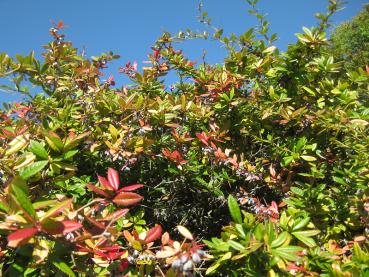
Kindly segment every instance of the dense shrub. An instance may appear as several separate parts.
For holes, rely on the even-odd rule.
[[[135,63],[128,62],[118,71],[131,79],[132,85],[115,89],[114,76],[104,77],[102,73],[111,60],[120,58],[112,52],[88,59],[64,39],[62,22],[50,30],[53,40],[46,45],[42,61],[35,59],[34,55],[10,57],[4,53],[0,54],[0,76],[11,79],[20,91],[26,92],[21,83],[25,80],[44,93],[29,95],[23,103],[8,104],[1,112],[0,131],[0,168],[2,184],[0,205],[1,263],[2,273],[7,276],[47,276],[51,275],[88,276],[122,275],[137,276],[169,276],[211,274],[219,276],[280,276],[293,274],[300,276],[362,276],[369,273],[369,258],[367,238],[369,225],[369,138],[368,133],[369,113],[368,84],[369,72],[364,67],[345,72],[344,62],[336,62],[329,52],[329,43],[323,31],[329,26],[329,18],[341,5],[332,0],[327,14],[320,14],[320,25],[297,35],[298,41],[281,54],[273,44],[277,35],[269,35],[268,23],[255,7],[257,1],[248,1],[261,24],[240,35],[225,36],[220,28],[209,34],[188,32],[175,35],[165,33],[157,41],[149,55],[151,66],[139,69]],[[177,48],[177,42],[192,38],[205,38],[209,36],[228,50],[223,64],[196,64]],[[169,86],[164,77],[170,72],[176,72],[180,81]],[[210,25],[205,12],[201,20]]]
[[[363,10],[350,21],[344,22],[337,26],[333,32],[331,36],[331,40],[330,49],[337,58],[345,61],[345,67],[350,70],[354,70],[358,67],[364,67],[369,64],[369,53],[368,49],[369,43],[369,6],[367,3]]]

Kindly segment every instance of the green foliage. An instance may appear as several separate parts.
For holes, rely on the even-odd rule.
[[[260,24],[238,36],[234,34],[226,35],[219,27],[208,33],[188,31],[172,35],[166,32],[158,39],[149,55],[150,66],[139,69],[135,63],[127,63],[118,71],[131,79],[132,85],[115,88],[114,76],[102,77],[104,69],[110,61],[120,57],[110,52],[88,59],[64,39],[62,22],[50,30],[53,40],[46,45],[42,60],[35,59],[34,55],[10,57],[0,53],[0,76],[14,81],[16,91],[21,89],[23,79],[45,93],[28,97],[24,102],[6,105],[0,112],[0,169],[2,185],[0,191],[0,269],[5,276],[49,276],[53,275],[86,276],[124,275],[133,276],[188,276],[205,273],[220,276],[318,276],[365,276],[368,272],[369,188],[369,125],[368,72],[360,68],[349,69],[346,60],[340,61],[327,51],[331,45],[325,34],[331,15],[340,8],[342,3],[331,0],[327,13],[318,15],[320,25],[297,34],[298,41],[282,54],[273,44],[277,36],[269,33],[269,22],[256,8],[257,1],[247,1]],[[228,50],[222,64],[194,63],[177,47],[177,43],[187,39],[210,37]],[[164,77],[169,73],[176,73],[179,81],[168,87]],[[200,20],[212,29],[211,21],[200,5]]]

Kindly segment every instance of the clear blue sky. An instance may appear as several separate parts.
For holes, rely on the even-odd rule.
[[[128,61],[137,61],[141,66],[150,51],[150,47],[163,31],[174,32],[188,28],[195,30],[204,29],[196,20],[198,0],[113,0],[107,1],[87,0],[61,0],[57,1],[49,0],[0,0],[0,52],[5,52],[12,56],[17,53],[26,54],[33,50],[39,55],[42,50],[41,46],[50,40],[48,31],[52,21],[62,20],[69,26],[66,30],[67,40],[73,41],[74,45],[80,48],[85,47],[88,56],[96,55],[109,50],[121,55],[121,59],[110,66],[109,71],[116,72],[118,67]],[[272,23],[271,30],[279,34],[279,39],[276,44],[282,50],[286,48],[287,44],[296,41],[294,34],[301,31],[302,26],[311,27],[317,22],[313,15],[317,12],[324,12],[328,2],[324,0],[261,0],[259,6],[262,11],[268,14],[268,19]],[[240,33],[246,30],[256,22],[247,12],[248,6],[244,0],[204,0],[205,8],[213,19],[214,25],[223,27],[226,31]],[[207,50],[207,61],[212,62],[221,62],[224,52],[217,44],[209,42],[205,43],[193,41],[182,46],[190,58],[194,60],[199,60],[202,54],[202,48]],[[348,0],[345,9],[334,16],[333,21],[337,24],[354,16],[368,0]],[[0,91],[0,102],[17,100],[19,96],[4,93]],[[115,72],[116,79],[121,77]]]

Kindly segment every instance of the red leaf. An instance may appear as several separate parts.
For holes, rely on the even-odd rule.
[[[142,184],[133,184],[135,185],[126,186],[120,189],[118,192],[126,191],[127,192],[136,190],[142,187],[144,187],[144,185]]]
[[[204,132],[196,134],[196,137],[203,143],[208,146],[209,146],[209,142],[208,144],[209,139],[211,139],[211,136],[209,136]]]
[[[113,189],[116,191],[118,190],[120,184],[119,175],[117,171],[112,168],[108,168],[108,180]]]
[[[63,234],[66,234],[77,230],[81,228],[82,228],[82,224],[76,221],[66,220],[60,222],[63,226]]]
[[[115,85],[114,76],[115,75],[110,75],[106,82],[108,84],[114,86]]]
[[[137,203],[143,199],[143,197],[135,193],[129,192],[120,192],[113,200],[113,202],[118,205],[128,206],[133,205]]]
[[[156,240],[161,237],[162,231],[162,227],[159,225],[154,225],[156,226],[147,231],[146,237],[145,238],[145,242],[148,243],[152,242]]]
[[[94,248],[93,253],[103,258],[108,259],[109,259],[109,256],[103,252],[97,249],[95,249]]]
[[[159,55],[159,51],[160,52],[158,49],[152,48],[153,52],[153,55],[154,59],[157,59]]]
[[[99,194],[107,198],[110,196],[104,191],[91,184],[86,184],[86,187],[91,190],[98,194]]]
[[[11,247],[17,247],[23,244],[28,242],[28,240],[38,233],[38,229],[33,227],[31,228],[27,228],[19,230],[16,231],[8,235],[7,240],[8,238],[8,246]]]
[[[13,138],[17,135],[16,134],[5,129],[2,129],[3,134],[7,137],[9,138]]]
[[[106,189],[110,190],[114,190],[113,186],[110,183],[106,178],[98,175],[98,179],[100,184],[104,186]]]
[[[126,253],[126,251],[121,251],[123,252],[108,252],[108,256],[109,260],[115,260]]]
[[[182,165],[183,164],[187,163],[187,161],[183,159],[182,155],[179,151],[175,150],[176,151],[173,151],[171,155],[171,159],[178,164]]]
[[[176,150],[172,152],[171,152],[167,149],[165,148],[161,150],[165,157],[166,157],[172,161],[180,165],[187,163],[187,161],[183,159],[183,158],[180,152]]]

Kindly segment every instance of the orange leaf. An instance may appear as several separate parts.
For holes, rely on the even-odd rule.
[[[121,192],[116,196],[114,197],[113,202],[118,205],[127,206],[133,205],[137,203],[143,199],[143,197],[135,193],[129,192]]]

